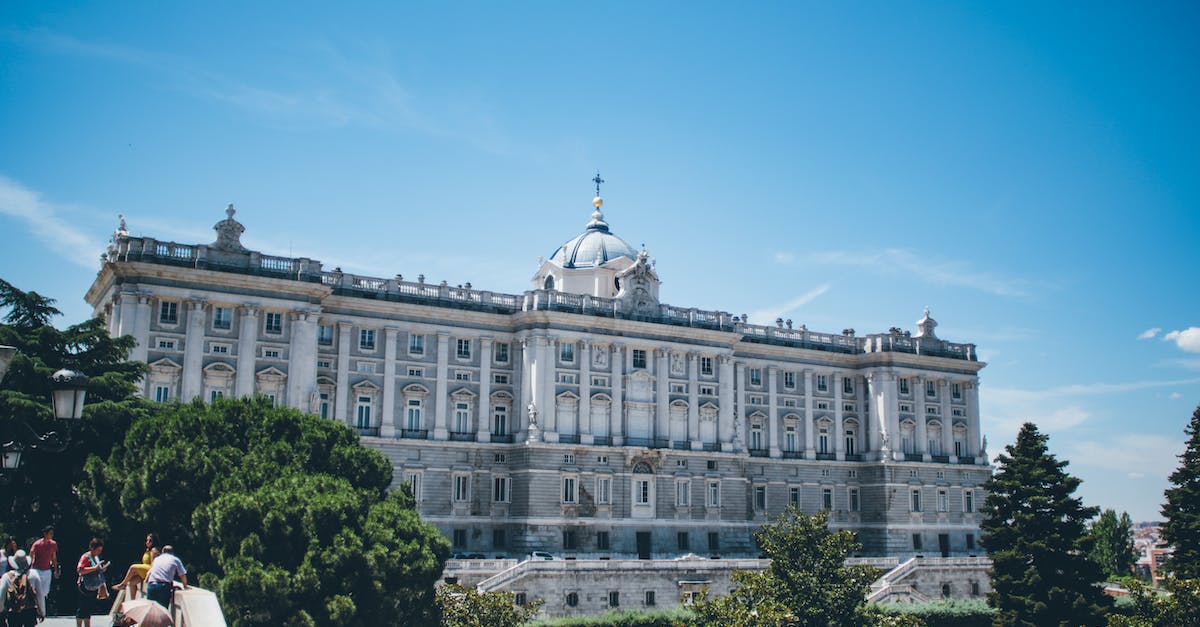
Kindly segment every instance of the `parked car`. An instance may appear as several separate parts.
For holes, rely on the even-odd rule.
[[[555,560],[559,558],[547,552],[543,551],[535,551],[530,553],[526,559],[531,560]]]
[[[478,553],[471,553],[466,555],[464,559],[475,560],[482,560],[487,559],[484,554]]]

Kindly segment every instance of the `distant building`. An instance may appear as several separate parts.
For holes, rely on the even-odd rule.
[[[598,199],[585,229],[542,261],[529,291],[515,295],[402,277],[376,278],[330,270],[314,259],[271,256],[243,248],[231,205],[212,244],[184,244],[131,236],[121,224],[86,299],[116,334],[137,338],[133,358],[151,365],[142,393],[157,400],[266,395],[276,402],[348,424],[393,463],[395,484],[409,483],[417,497],[421,514],[449,536],[456,552],[519,555],[536,550],[577,558],[668,557],[690,554],[756,557],[752,531],[791,504],[806,512],[829,509],[833,526],[857,531],[865,556],[966,556],[979,554],[979,508],[990,469],[981,437],[977,372],[983,367],[972,345],[940,340],[927,310],[912,334],[896,329],[877,334],[819,333],[783,320],[764,327],[728,313],[662,304],[654,261],[611,232]]]

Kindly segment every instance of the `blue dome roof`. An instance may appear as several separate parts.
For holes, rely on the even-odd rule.
[[[629,244],[619,237],[611,233],[608,225],[603,219],[603,214],[598,210],[592,214],[592,218],[584,232],[561,246],[552,254],[550,260],[563,268],[590,268],[599,266],[620,257],[636,259],[637,253]]]

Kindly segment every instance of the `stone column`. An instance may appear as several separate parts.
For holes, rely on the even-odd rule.
[[[203,393],[202,373],[204,350],[205,320],[205,302],[198,300],[188,300],[185,304],[187,309],[184,348],[184,360],[180,395],[183,402],[189,402]]]
[[[803,372],[804,378],[804,391],[805,395],[804,406],[804,426],[805,448],[805,458],[810,460],[815,459],[816,452],[815,445],[815,418],[813,414],[814,375],[812,370],[806,368]]]
[[[480,374],[476,437],[478,442],[490,442],[490,415],[491,411],[490,402],[492,379],[491,366],[493,359],[493,338],[484,336],[480,338]]]
[[[236,395],[241,398],[255,395],[255,373],[258,332],[259,328],[259,307],[252,305],[244,305],[240,307],[236,368]]]
[[[863,422],[873,426],[869,431],[869,437],[866,441],[872,452],[880,451],[882,444],[882,433],[886,428],[883,395],[883,387],[880,375],[876,372],[869,372],[865,378],[866,386],[864,400],[870,410],[867,417]]]
[[[434,400],[435,406],[435,422],[433,440],[447,440],[449,436],[447,424],[448,384],[448,366],[449,332],[445,330],[437,330],[436,376]]]
[[[950,380],[943,379],[939,383],[939,394],[941,417],[941,421],[943,426],[942,433],[942,438],[944,454],[948,456],[951,463],[958,462],[954,453],[953,425],[950,392]]]
[[[556,407],[556,393],[557,383],[556,379],[557,343],[555,338],[544,337],[537,338],[539,373],[541,380],[541,391],[539,403],[539,425],[542,429],[543,440],[547,442],[558,442]]]
[[[915,443],[914,453],[922,453],[922,461],[931,461],[931,451],[928,445],[927,424],[928,416],[926,406],[926,380],[923,376],[914,379],[916,387],[914,391],[914,408],[916,426],[914,435]]]
[[[396,437],[395,413],[396,409],[396,360],[399,329],[395,327],[384,327],[384,366],[380,433],[380,437]]]
[[[592,444],[594,440],[590,411],[591,407],[591,340],[584,339],[579,345],[580,349],[578,358],[580,367],[579,394],[580,395],[578,413],[580,440],[581,444]]]
[[[734,414],[734,370],[731,355],[721,354],[718,358],[718,400],[719,404],[718,413],[718,439],[721,444],[721,450],[727,452],[732,450]]]
[[[767,367],[768,389],[768,415],[767,436],[770,458],[782,458],[780,442],[782,431],[779,418],[778,405],[778,383],[779,369],[772,365]]]
[[[670,418],[669,409],[670,351],[665,348],[657,348],[655,352],[656,361],[655,366],[656,393],[655,426],[652,438],[670,440]]]
[[[348,411],[350,354],[353,326],[350,322],[341,321],[337,323],[338,331],[338,349],[334,415],[334,419],[344,424],[349,424],[349,418]]]
[[[699,355],[695,352],[688,352],[687,357],[688,381],[688,436],[691,450],[702,450],[703,446],[700,437],[699,429],[698,394],[698,379]]]
[[[743,453],[747,446],[745,439],[747,434],[746,423],[746,394],[745,363],[739,361],[734,364],[734,385],[735,407],[733,442],[736,450]]]
[[[624,347],[620,344],[613,344],[610,359],[612,383],[612,404],[610,410],[610,431],[613,446],[621,446],[624,442],[624,414],[623,387],[624,359]]]
[[[899,406],[898,377],[894,374],[888,374],[883,377],[885,396],[886,409],[883,415],[886,416],[886,423],[888,426],[889,433],[893,434],[893,441],[899,437]],[[893,449],[893,460],[895,454]],[[898,442],[892,446],[897,446]]]
[[[967,437],[968,456],[977,458],[981,456],[982,450],[979,409],[978,386],[978,379],[966,384]]]
[[[845,454],[843,406],[842,401],[844,375],[840,372],[836,372],[831,376],[834,389],[834,449],[837,460],[845,460]]]
[[[511,417],[516,442],[524,442],[527,436],[528,422],[528,406],[534,402],[534,384],[536,380],[531,337],[523,337],[513,342],[512,349],[518,353],[513,355],[514,364],[521,364],[514,368],[514,376],[518,376],[514,383],[518,406],[513,409]]]
[[[136,298],[136,312],[131,332],[137,343],[131,352],[130,359],[136,361],[146,362],[148,357],[148,350],[150,342],[150,328],[152,312],[150,296],[138,294]]]
[[[313,401],[317,391],[316,381],[317,373],[316,362],[318,349],[317,338],[318,314],[310,311],[295,311],[292,315],[292,326],[290,332],[288,375],[288,405],[307,413],[313,413],[317,411]]]

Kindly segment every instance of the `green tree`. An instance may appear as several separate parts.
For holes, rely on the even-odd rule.
[[[1032,423],[1025,423],[1014,444],[1006,447],[1006,452],[998,457],[999,469],[984,486],[987,496],[983,505],[982,542],[993,562],[991,573],[993,590],[988,596],[989,604],[999,609],[995,624],[1036,627],[1093,625],[1102,624],[1104,614],[1111,602],[1095,584],[1104,578],[1100,567],[1088,558],[1090,543],[1085,533],[1085,522],[1097,513],[1098,508],[1084,507],[1081,500],[1072,496],[1081,481],[1063,471],[1068,462],[1058,460],[1047,451],[1048,436],[1040,433]]]
[[[436,594],[437,603],[441,613],[441,626],[446,627],[518,627],[526,624],[533,619],[542,605],[544,600],[538,599],[521,606],[515,605],[512,593],[500,591],[490,592],[480,592],[473,587],[466,587],[458,585],[446,585],[438,588]]]
[[[392,469],[382,454],[362,447],[355,433],[344,425],[274,405],[261,398],[165,404],[136,421],[106,461],[94,457],[88,464],[88,481],[81,488],[97,524],[112,520],[114,529],[158,531],[200,576],[201,584],[216,590],[233,627],[259,625],[414,625],[436,623],[433,590],[449,552],[448,542],[436,529],[420,520],[408,491],[388,492]]]
[[[1169,477],[1172,487],[1165,491],[1166,502],[1160,511],[1167,520],[1162,529],[1163,539],[1175,548],[1164,568],[1180,579],[1200,579],[1200,405],[1194,412],[1185,433],[1188,437],[1186,447],[1180,458],[1180,465]]]
[[[74,487],[84,476],[84,461],[92,454],[107,454],[135,417],[148,411],[148,404],[136,396],[137,384],[145,371],[144,364],[126,361],[135,343],[131,337],[112,338],[103,320],[96,318],[59,330],[50,323],[60,313],[53,300],[31,291],[26,293],[0,278],[0,310],[5,311],[0,326],[0,345],[15,346],[18,351],[0,385],[0,441],[26,440],[51,431],[71,439],[62,452],[37,448],[25,448],[20,471],[8,474],[8,482],[0,487],[0,503],[4,503],[0,523],[1,532],[13,535],[26,549],[45,524],[55,524],[63,561],[71,560],[98,531],[88,525]],[[51,375],[62,367],[80,371],[89,377],[84,418],[66,428],[53,420]],[[73,577],[62,577],[55,584],[62,591],[55,596],[71,603],[74,596]],[[106,542],[109,551],[120,551],[122,538]]]
[[[736,626],[747,625],[792,625],[801,626],[856,625],[862,621],[861,611],[869,585],[880,576],[881,570],[867,566],[847,566],[845,558],[861,548],[852,531],[829,531],[826,511],[807,516],[791,507],[784,514],[762,527],[755,535],[761,549],[772,562],[763,572],[734,571],[735,589],[731,594],[698,602],[695,609],[700,624]]]
[[[1088,533],[1092,546],[1090,558],[1099,565],[1108,579],[1131,576],[1136,559],[1132,539],[1132,521],[1128,513],[1122,512],[1120,516],[1110,508],[1102,511],[1098,519],[1093,522]]]
[[[1108,620],[1109,627],[1200,627],[1200,580],[1182,580],[1168,577],[1163,583],[1161,590],[1150,588],[1140,581],[1134,580],[1130,581],[1130,590],[1133,603],[1132,611],[1110,614]]]

